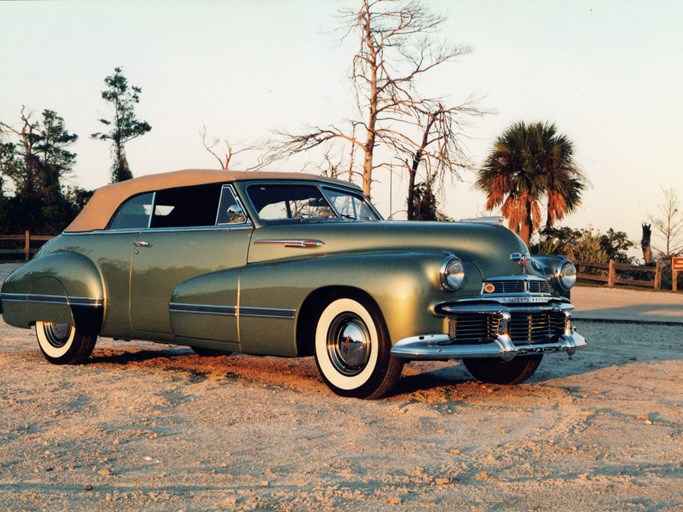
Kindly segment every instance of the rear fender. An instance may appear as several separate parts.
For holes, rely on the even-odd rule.
[[[39,321],[70,323],[85,334],[98,334],[102,323],[105,304],[105,295],[101,277],[95,265],[85,256],[69,252],[58,252],[39,257],[27,263],[8,276],[2,287],[3,318],[10,325],[27,328]]]

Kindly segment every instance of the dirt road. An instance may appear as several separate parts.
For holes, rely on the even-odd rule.
[[[458,363],[411,363],[393,395],[373,402],[335,397],[320,380],[313,361],[239,356],[200,358],[185,348],[138,342],[99,341],[91,360],[83,366],[56,367],[44,362],[31,331],[14,329],[0,322],[0,510],[333,510],[491,510],[647,510],[683,510],[683,326],[615,324],[576,321],[579,329],[589,340],[590,347],[570,360],[563,356],[548,356],[528,383],[512,387],[477,384]]]

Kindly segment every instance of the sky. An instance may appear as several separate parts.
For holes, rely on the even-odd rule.
[[[187,168],[216,168],[217,163],[202,145],[201,132],[205,126],[210,138],[228,138],[238,149],[265,139],[275,130],[299,131],[308,125],[340,124],[354,114],[353,90],[348,77],[356,42],[340,39],[338,9],[358,7],[359,1],[306,0],[66,1],[0,2],[0,121],[18,126],[22,104],[38,118],[43,109],[52,109],[64,118],[67,129],[80,137],[72,149],[79,155],[70,184],[92,189],[108,183],[111,164],[110,146],[88,136],[102,129],[97,120],[111,113],[101,97],[105,79],[119,65],[131,84],[143,88],[136,115],[152,124],[151,132],[125,146],[135,176]],[[420,82],[420,89],[456,105],[477,97],[479,107],[493,114],[467,120],[463,142],[474,166],[480,166],[496,137],[514,122],[550,121],[574,142],[576,161],[590,182],[580,209],[560,223],[566,227],[624,231],[635,241],[640,241],[641,225],[664,202],[663,188],[676,190],[683,201],[683,67],[682,2],[676,0],[649,2],[621,0],[575,1],[432,0],[425,3],[434,12],[448,17],[437,37],[472,50]],[[440,209],[455,219],[492,214],[484,210],[485,195],[473,189],[474,173],[466,172],[462,180],[446,184]],[[390,193],[388,173],[378,170],[372,198],[385,216],[404,208],[405,180],[395,176]],[[296,171],[315,163],[312,155],[277,164],[273,170]],[[255,164],[257,151],[235,156],[234,169]]]

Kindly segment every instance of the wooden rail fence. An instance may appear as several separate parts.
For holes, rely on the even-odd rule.
[[[53,238],[53,236],[47,235],[33,235],[27,230],[24,234],[16,235],[4,235],[0,234],[0,242],[8,241],[11,242],[23,242],[23,247],[16,249],[0,249],[0,255],[23,255],[25,261],[29,261],[30,257],[39,249],[32,247],[32,243],[37,242],[44,242]]]
[[[614,260],[610,260],[608,264],[573,260],[579,270],[583,269],[587,270],[591,269],[599,271],[594,273],[584,271],[576,273],[579,280],[606,283],[608,287],[613,287],[618,284],[622,285],[651,288],[656,289],[661,289],[662,277],[662,268],[661,263],[657,263],[654,267],[617,264]],[[624,274],[643,274],[652,274],[652,278],[647,280],[624,277]]]

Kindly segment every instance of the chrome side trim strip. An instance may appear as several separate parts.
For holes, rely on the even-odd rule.
[[[244,307],[238,307],[238,315],[241,316],[252,317],[271,318],[290,319],[294,319],[295,315],[295,309],[267,308]]]
[[[253,243],[259,244],[282,245],[287,248],[307,248],[312,249],[321,247],[325,245],[325,243],[319,240],[309,239],[264,239],[262,240],[257,240]]]
[[[61,304],[78,306],[97,307],[102,307],[104,304],[104,298],[100,297],[86,297],[64,296],[57,295],[27,294],[4,293],[0,295],[1,302],[21,302],[47,304]]]
[[[3,293],[0,299],[4,302],[31,302],[38,303],[61,304],[68,304],[68,300],[66,296],[35,295],[31,294],[25,294]]]
[[[295,319],[295,309],[271,308],[241,307],[229,306],[223,306],[200,304],[189,304],[173,302],[169,304],[169,313],[200,314],[220,316],[237,317],[241,316],[277,319]]]
[[[88,306],[95,307],[102,307],[104,304],[104,298],[71,297],[67,297],[67,300],[70,305]]]
[[[109,230],[109,229],[85,231],[81,232],[63,232],[62,236],[89,236],[93,235],[100,236],[128,234],[132,234],[140,232],[149,233],[164,233],[210,231],[229,231],[248,230],[252,229],[251,224],[241,224],[237,225],[225,224],[213,226],[182,227],[154,228],[141,227],[135,228],[125,228]]]
[[[169,312],[174,313],[188,313],[201,314],[236,317],[237,315],[237,308],[232,306],[217,306],[197,304],[172,303],[169,304]]]

